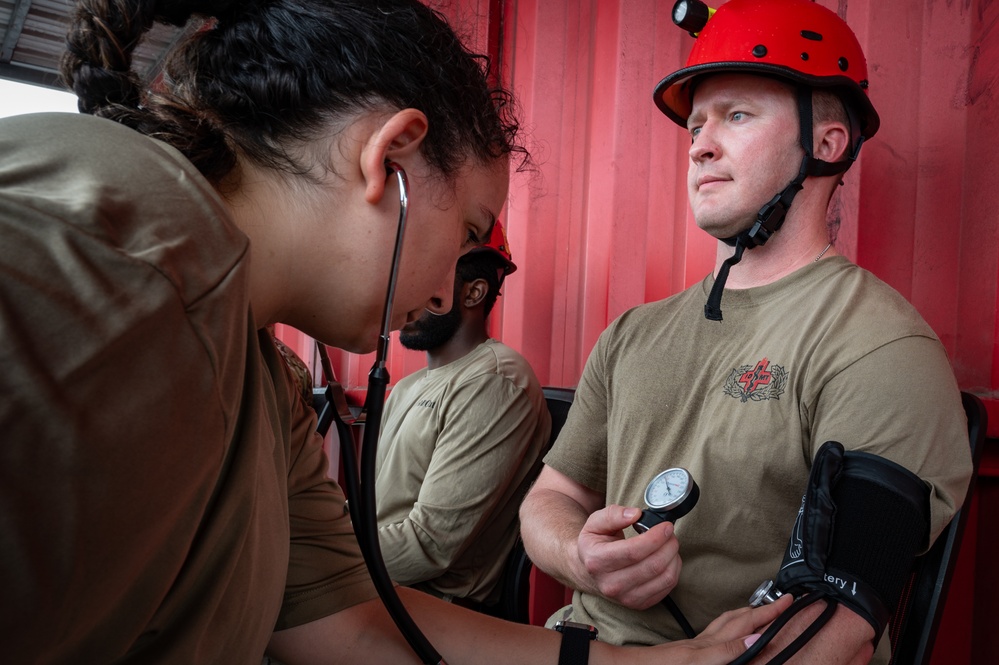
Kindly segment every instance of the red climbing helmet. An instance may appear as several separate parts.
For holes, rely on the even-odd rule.
[[[685,67],[665,77],[655,88],[654,99],[659,109],[675,122],[684,127],[691,110],[691,82],[699,75],[718,72],[743,72],[774,76],[810,86],[835,89],[856,117],[860,132],[865,139],[871,138],[879,128],[880,120],[868,96],[867,64],[862,50],[852,30],[836,13],[810,0],[731,0],[712,12],[695,0],[680,0],[674,8],[674,21],[682,25],[678,16],[687,13],[690,5],[699,5],[702,18],[702,25]]]
[[[512,256],[509,250],[509,246],[504,229],[500,221],[498,219],[494,224],[489,238],[487,242],[469,251],[469,253],[485,251],[490,251],[495,253],[504,259],[505,263],[503,270],[503,276],[509,275],[515,271],[517,267],[512,261]]]

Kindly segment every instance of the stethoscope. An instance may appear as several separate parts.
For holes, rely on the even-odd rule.
[[[325,346],[317,341],[316,345],[326,379],[326,402],[319,416],[317,431],[324,438],[331,423],[335,422],[339,438],[348,508],[353,526],[365,563],[379,596],[396,625],[418,657],[427,665],[447,665],[416,624],[402,603],[388,574],[380,548],[376,518],[375,475],[377,447],[389,374],[386,366],[392,310],[408,211],[408,179],[402,167],[395,162],[385,161],[389,177],[394,173],[399,185],[400,209],[396,238],[375,361],[369,373],[366,398],[364,403],[365,423],[361,449],[360,474],[349,427],[355,420],[348,407],[341,388],[336,382]]]

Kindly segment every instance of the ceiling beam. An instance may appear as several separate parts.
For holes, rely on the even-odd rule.
[[[23,30],[29,10],[33,0],[16,0],[11,15],[10,21],[1,46],[0,47],[0,63],[4,64],[10,63],[14,50]]]
[[[62,84],[59,73],[52,71],[32,68],[6,63],[0,62],[0,79],[4,79],[46,87],[62,91],[68,91],[65,85]]]

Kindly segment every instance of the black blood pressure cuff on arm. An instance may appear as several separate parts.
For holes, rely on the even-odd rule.
[[[845,451],[841,443],[829,441],[823,444],[815,458],[803,499],[775,585],[780,591],[798,596],[818,591],[837,600],[868,621],[874,629],[876,646],[897,606],[917,554],[926,548],[929,535],[929,488],[921,479],[903,467],[879,456],[857,451]]]

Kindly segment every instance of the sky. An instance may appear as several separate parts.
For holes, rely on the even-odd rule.
[[[17,83],[0,78],[0,117],[40,111],[56,111],[77,112],[76,97],[70,93],[32,85]]]

